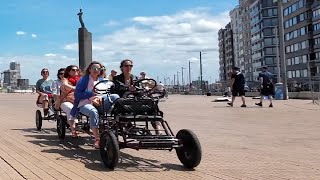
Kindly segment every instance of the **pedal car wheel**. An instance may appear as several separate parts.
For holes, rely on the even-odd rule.
[[[119,154],[120,154],[118,142],[116,136],[112,133],[106,130],[106,131],[103,132],[100,137],[100,152],[101,158],[103,162],[106,167],[113,170],[116,166],[119,160]]]
[[[199,141],[195,134],[191,131],[186,129],[182,129],[177,133],[176,138],[181,142],[182,146],[178,148],[176,148],[176,152],[178,157],[180,161],[186,168],[190,168],[191,169],[199,165],[200,161],[201,161],[202,153],[201,146]]]
[[[58,115],[56,116],[57,124],[57,131],[59,139],[63,139],[65,138],[66,128],[66,121],[64,117],[60,115]]]
[[[42,124],[42,117],[41,112],[42,111],[38,110],[36,112],[36,126],[37,130],[41,130]]]

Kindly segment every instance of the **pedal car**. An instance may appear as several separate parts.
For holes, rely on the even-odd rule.
[[[110,114],[106,113],[102,114],[101,119],[100,151],[101,159],[107,168],[114,169],[117,165],[119,159],[120,149],[126,148],[130,148],[138,150],[142,149],[171,150],[175,149],[177,155],[182,164],[187,168],[191,169],[199,165],[202,155],[201,145],[196,135],[191,130],[185,129],[180,130],[175,136],[170,127],[163,117],[163,113],[158,107],[159,98],[152,93],[154,88],[143,87],[143,80],[153,81],[154,87],[156,87],[156,81],[152,79],[140,79],[133,84],[136,90],[128,93],[126,97],[118,99],[115,103]],[[110,89],[103,89],[105,81],[101,81],[94,86],[95,91],[107,94],[113,91],[117,91],[117,88],[128,88],[120,82],[114,82],[115,86]],[[155,124],[160,125],[161,129],[155,129]]]

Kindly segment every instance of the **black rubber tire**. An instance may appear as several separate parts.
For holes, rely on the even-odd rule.
[[[112,170],[114,170],[114,169],[118,163],[119,159],[120,153],[118,142],[116,136],[111,132],[107,130],[105,130],[100,136],[100,152],[101,158],[103,162],[106,167]]]
[[[36,126],[37,130],[41,130],[42,126],[42,115],[40,110],[37,110],[36,113],[36,119],[35,117],[36,122]]]
[[[65,117],[61,115],[57,115],[56,117],[57,123],[57,127],[56,127],[59,139],[63,139],[65,138],[66,130],[66,121]]]
[[[176,138],[181,142],[182,146],[183,147],[176,148],[176,152],[178,157],[180,161],[184,166],[185,167],[189,169],[193,169],[195,167],[199,165],[202,157],[202,152],[200,143],[196,135],[190,130],[186,129],[182,129],[177,133]]]

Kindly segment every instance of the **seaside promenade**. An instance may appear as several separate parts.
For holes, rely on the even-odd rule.
[[[227,107],[225,102],[212,102],[216,97],[172,95],[164,102],[159,103],[170,126],[175,133],[182,129],[191,129],[198,137],[201,143],[203,155],[200,165],[191,171],[184,169],[177,157],[175,151],[158,151],[122,149],[119,164],[113,172],[106,169],[100,160],[99,152],[92,148],[92,139],[86,134],[80,134],[80,139],[72,139],[68,130],[66,140],[59,140],[55,128],[57,123],[50,121],[43,121],[43,130],[37,131],[35,127],[35,112],[37,108],[35,104],[36,95],[28,94],[12,94],[0,93],[0,179],[43,179],[47,180],[54,179],[98,179],[133,179],[137,180],[162,179],[206,179],[210,180],[219,179],[229,180],[254,179],[280,180],[285,179],[320,179],[320,106],[311,104],[311,100],[300,100],[274,101],[274,108],[267,108],[267,100],[264,108],[254,106],[255,100],[247,98],[247,108],[240,108],[240,98],[236,99],[235,107]]]

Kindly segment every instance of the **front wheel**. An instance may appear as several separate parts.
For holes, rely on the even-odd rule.
[[[200,143],[196,135],[191,131],[186,129],[182,129],[177,133],[176,137],[180,142],[182,146],[178,148],[176,148],[176,152],[178,157],[180,161],[184,166],[185,167],[191,169],[199,165],[202,157],[202,152]]]
[[[57,115],[56,119],[57,121],[57,131],[59,139],[63,139],[65,138],[66,130],[66,122],[65,117],[61,115]]]
[[[100,136],[100,152],[101,158],[103,162],[106,167],[113,170],[116,166],[119,160],[120,151],[119,148],[118,142],[116,136],[111,132],[107,130],[105,130]]]
[[[42,111],[38,110],[36,112],[36,126],[37,130],[41,130],[42,126],[42,117],[41,112]]]

